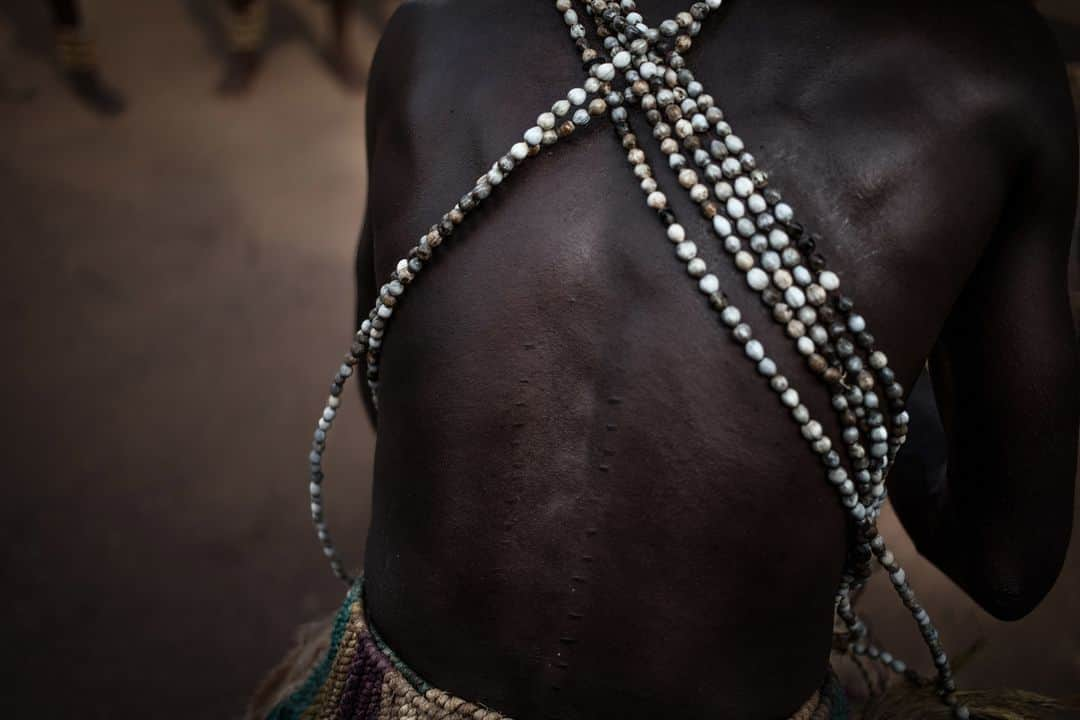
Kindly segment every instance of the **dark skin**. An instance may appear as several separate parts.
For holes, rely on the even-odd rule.
[[[788,717],[821,683],[828,663],[835,593],[849,536],[841,506],[797,428],[727,336],[672,254],[605,119],[526,164],[455,232],[399,305],[383,354],[372,521],[365,564],[369,615],[392,646],[426,681],[519,718]],[[1076,139],[1067,84],[1048,32],[1028,5],[1014,0],[974,3],[735,1],[709,22],[687,60],[806,224],[827,237],[822,249],[908,388],[929,361],[941,404],[914,402],[912,438],[889,482],[897,510],[923,552],[997,618],[1021,618],[1045,596],[1059,572],[1070,535],[1078,415],[1077,356],[1066,290],[1066,260],[1076,193]],[[373,67],[368,119],[370,195],[357,261],[362,316],[399,258],[543,112],[584,77],[563,25],[549,1],[408,2],[390,23]],[[649,142],[643,143],[682,221],[812,412],[838,438],[827,396],[720,250]],[[641,11],[653,24],[685,8],[672,0],[640,0]]]

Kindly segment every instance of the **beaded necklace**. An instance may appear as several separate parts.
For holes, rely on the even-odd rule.
[[[367,382],[377,410],[381,346],[395,308],[434,252],[474,210],[524,162],[605,114],[610,118],[649,207],[655,211],[676,256],[749,361],[779,399],[820,461],[853,525],[855,537],[835,599],[836,613],[848,630],[848,652],[873,659],[895,673],[917,678],[905,663],[871,644],[867,627],[853,610],[853,598],[872,575],[874,560],[886,570],[897,594],[915,619],[936,667],[938,693],[959,720],[970,718],[969,709],[958,701],[948,658],[926,610],[919,604],[903,570],[877,530],[877,521],[886,496],[885,477],[908,432],[904,390],[850,298],[839,292],[840,281],[818,248],[823,238],[805,230],[727,120],[683,59],[708,16],[720,8],[723,0],[704,0],[653,27],[646,23],[634,0],[579,0],[602,46],[594,49],[573,0],[554,0],[589,77],[537,117],[536,122],[399,261],[360,328],[331,385],[330,395],[317,425],[309,458],[311,511],[318,538],[336,576],[351,584],[324,522],[322,457],[344,385],[364,358]],[[793,342],[811,370],[828,388],[840,426],[845,465],[838,446],[800,400],[800,394],[754,334],[752,326],[724,292],[671,207],[628,122],[629,108],[640,108],[680,186],[688,192],[746,282]]]

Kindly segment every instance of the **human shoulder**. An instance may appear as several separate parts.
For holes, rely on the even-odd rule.
[[[957,99],[958,104],[967,103],[984,109],[1016,135],[1015,140],[1039,147],[1053,146],[1057,150],[1071,150],[1075,143],[1075,111],[1065,66],[1052,31],[1029,0],[988,0],[983,2],[935,3],[941,23],[935,37],[955,59],[954,70],[963,74],[957,80],[966,83]]]

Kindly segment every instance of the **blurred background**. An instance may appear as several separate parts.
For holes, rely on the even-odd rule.
[[[344,591],[325,566],[308,522],[305,457],[312,423],[353,324],[352,260],[365,201],[364,78],[379,32],[397,1],[85,0],[80,18],[42,0],[0,0],[0,300],[6,320],[2,337],[4,502],[0,504],[1,608],[0,669],[9,686],[0,695],[0,715],[7,717],[237,717],[255,683],[290,645],[296,625],[334,609]],[[1001,624],[980,611],[906,544],[896,543],[955,656],[978,644],[980,648],[959,674],[965,686],[1015,685],[1047,693],[1080,694],[1080,542],[1074,542],[1063,578],[1040,609],[1019,623]],[[356,403],[340,420],[330,463],[332,522],[348,559],[362,557],[374,438]],[[865,606],[885,644],[921,659],[920,641],[883,584],[871,590]],[[1080,90],[1080,1],[1049,0],[1040,6],[1051,20]],[[1069,275],[1080,289],[1075,251]],[[903,535],[890,517],[884,530]]]

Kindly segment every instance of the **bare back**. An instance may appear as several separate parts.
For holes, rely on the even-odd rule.
[[[834,598],[847,544],[845,519],[819,465],[764,382],[754,375],[674,257],[643,201],[608,121],[599,119],[568,142],[547,151],[467,220],[411,292],[385,339],[376,456],[374,506],[366,562],[368,611],[387,642],[427,681],[520,718],[655,717],[679,708],[686,717],[774,718],[788,715],[821,683],[830,647]],[[1037,498],[1071,500],[1071,463],[1075,462],[1076,358],[1063,282],[1077,159],[1064,73],[1030,49],[1051,42],[1031,10],[1018,1],[942,10],[938,3],[803,3],[790,0],[735,1],[709,24],[688,60],[806,224],[826,238],[822,248],[890,356],[899,380],[911,388],[929,355],[948,354],[956,323],[1015,360],[980,366],[978,382],[1000,387],[1008,367],[1016,368],[1015,349],[1035,341],[1053,358],[1037,361],[1025,385],[1036,397],[1003,388],[1000,400],[1010,411],[982,430],[1007,437],[1046,474],[1067,476]],[[359,261],[360,306],[366,309],[396,259],[566,89],[585,76],[549,2],[486,0],[408,3],[390,24],[375,65],[369,111],[371,190]],[[683,197],[671,200],[719,276],[723,287],[755,319],[785,373],[815,388],[787,341]],[[1063,554],[1069,528],[1050,508],[1039,549]],[[985,577],[942,564],[984,604],[993,605],[993,587],[981,598],[977,585]],[[674,14],[682,3],[642,0],[641,9],[652,20]],[[1053,386],[1070,397],[1053,410],[1038,406],[1039,387]],[[969,303],[987,316],[981,334],[956,313]],[[829,405],[825,389],[803,399],[820,417]],[[921,494],[909,503],[903,520],[937,527],[918,516]],[[1025,435],[1023,424],[1037,415],[1042,436]]]

